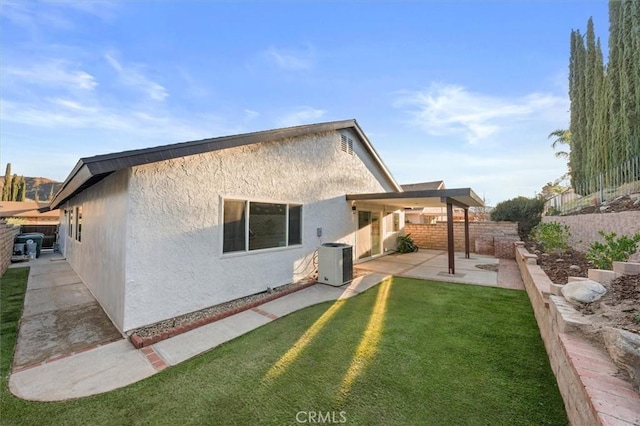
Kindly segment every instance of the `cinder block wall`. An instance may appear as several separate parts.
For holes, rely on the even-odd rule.
[[[614,232],[619,235],[631,235],[640,232],[640,211],[626,211],[628,212],[586,214],[582,215],[562,216],[546,216],[542,219],[544,223],[556,222],[569,225],[571,234],[569,240],[569,244],[575,249],[579,251],[586,252],[592,242],[598,241],[603,242],[604,240],[598,233],[599,229],[607,233]],[[640,260],[640,250],[633,256],[632,260],[636,261]]]
[[[492,240],[495,251],[495,255],[498,256],[499,252],[509,258],[513,258],[513,242],[519,239],[517,232],[517,223],[513,222],[488,222],[469,222],[469,228],[470,250],[475,253],[475,245],[476,239],[481,239]],[[414,224],[406,223],[404,230],[405,234],[411,234],[411,237],[420,248],[440,250],[447,250],[447,222],[439,222],[435,224]],[[454,222],[454,249],[457,251],[464,251],[464,222]]]
[[[0,276],[4,274],[10,264],[13,251],[14,237],[20,233],[20,227],[7,224],[6,221],[0,221]]]

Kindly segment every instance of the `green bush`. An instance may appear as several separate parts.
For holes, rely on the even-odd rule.
[[[510,221],[518,223],[518,232],[521,238],[526,238],[533,227],[540,223],[545,201],[540,198],[529,198],[520,196],[516,198],[498,203],[491,212],[491,220],[496,221]]]
[[[619,261],[626,262],[637,250],[637,246],[640,241],[640,233],[637,233],[631,237],[625,236],[617,237],[616,233],[605,234],[602,230],[598,233],[605,238],[605,243],[597,242],[592,243],[586,255],[587,259],[593,262],[598,269],[612,269],[612,262]]]
[[[570,233],[570,228],[566,225],[561,224],[557,222],[550,222],[548,223],[540,223],[533,228],[530,235],[533,240],[538,243],[541,244],[544,250],[550,253],[563,253],[569,249],[568,240]]]
[[[418,251],[418,246],[414,242],[410,236],[410,234],[405,235],[401,235],[397,237],[397,252],[404,253],[414,252]]]

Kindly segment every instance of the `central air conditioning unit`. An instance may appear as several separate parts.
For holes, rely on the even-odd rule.
[[[352,246],[340,243],[326,243],[318,248],[318,282],[334,286],[341,286],[346,283],[350,282],[353,278],[353,267]]]

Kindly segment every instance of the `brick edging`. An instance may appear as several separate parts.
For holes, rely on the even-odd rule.
[[[283,291],[274,293],[262,299],[234,308],[216,314],[209,317],[201,318],[195,321],[181,325],[152,336],[144,337],[134,333],[130,336],[130,340],[134,347],[138,349],[151,345],[194,329],[220,320],[225,318],[247,310],[252,309],[263,304],[304,289],[316,284],[317,282],[313,281],[308,283],[302,284]]]

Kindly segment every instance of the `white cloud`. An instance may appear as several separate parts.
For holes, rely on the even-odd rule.
[[[511,126],[514,121],[531,120],[546,116],[557,115],[558,111],[566,111],[566,99],[555,95],[535,93],[517,98],[501,97],[471,92],[461,86],[453,85],[433,84],[430,88],[424,91],[412,92],[402,92],[395,103],[395,107],[405,109],[412,117],[412,123],[418,126],[429,134],[438,136],[449,135],[462,135],[468,143],[474,144],[494,136],[499,132]]]
[[[108,53],[103,55],[111,67],[117,72],[122,83],[127,86],[142,91],[151,99],[157,101],[163,101],[169,95],[164,86],[150,79],[143,74],[140,65],[124,66],[121,62],[117,60],[114,53]]]
[[[61,30],[73,30],[79,21],[69,14],[70,11],[85,15],[90,15],[103,20],[112,19],[118,6],[118,1],[97,0],[85,1],[53,1],[3,0],[0,10],[0,17],[9,21],[18,27],[36,34],[48,29]]]
[[[69,90],[93,90],[98,84],[94,76],[80,69],[66,61],[58,59],[44,59],[46,60],[31,61],[30,65],[23,67],[11,66],[2,68],[1,74],[5,84],[25,83],[29,85],[35,85],[53,88],[61,88]]]
[[[305,106],[297,109],[296,110],[285,115],[278,120],[277,121],[278,127],[287,127],[300,125],[305,124],[309,124],[316,122],[326,114],[326,110],[312,108],[312,107]]]
[[[314,61],[314,56],[313,51],[310,46],[305,50],[280,49],[271,46],[263,53],[267,58],[279,68],[292,71],[304,70],[312,68]]]

